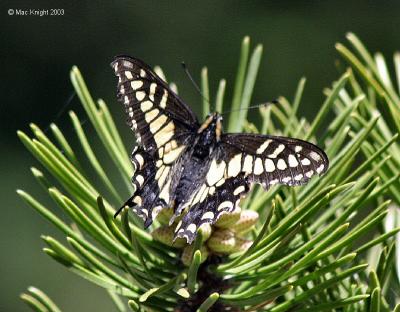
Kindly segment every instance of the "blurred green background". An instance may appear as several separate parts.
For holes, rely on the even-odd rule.
[[[29,131],[28,122],[34,122],[44,129],[54,120],[74,143],[75,137],[70,125],[68,114],[62,110],[66,103],[84,119],[82,110],[76,97],[71,99],[73,92],[69,79],[69,71],[72,65],[79,66],[95,98],[102,97],[108,104],[130,150],[132,135],[126,127],[122,109],[115,99],[116,81],[109,64],[115,54],[128,54],[141,58],[151,65],[160,64],[170,80],[177,82],[181,95],[198,113],[201,99],[181,69],[180,62],[184,60],[197,80],[202,66],[208,65],[212,92],[215,92],[218,80],[223,77],[227,79],[227,98],[230,99],[232,84],[236,72],[240,44],[244,35],[250,35],[252,42],[264,44],[264,55],[253,99],[254,104],[273,99],[281,95],[292,97],[299,79],[304,75],[308,79],[300,113],[312,118],[324,98],[321,90],[337,78],[335,42],[344,41],[346,31],[354,31],[372,51],[381,50],[389,59],[400,46],[400,1],[273,1],[80,1],[73,4],[68,2],[38,1],[33,4],[26,1],[2,1],[1,20],[1,102],[1,184],[2,212],[0,220],[1,237],[0,276],[0,311],[29,311],[17,297],[28,285],[34,285],[45,291],[66,311],[113,311],[113,305],[104,291],[70,273],[41,252],[44,245],[39,236],[43,234],[60,235],[36,213],[25,205],[15,194],[16,188],[22,188],[32,193],[45,203],[52,204],[31,176],[29,169],[31,165],[39,166],[14,135],[17,129]],[[8,9],[44,9],[57,8],[64,9],[64,16],[8,16]],[[84,129],[91,133],[90,126],[87,122]],[[110,175],[114,176],[114,169],[110,168]],[[122,183],[114,178],[117,186]]]

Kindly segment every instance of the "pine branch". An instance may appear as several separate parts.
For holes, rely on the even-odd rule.
[[[54,206],[45,206],[25,191],[17,191],[21,198],[65,235],[64,243],[49,236],[42,237],[47,246],[43,251],[72,272],[105,289],[119,311],[220,311],[228,306],[233,311],[283,311],[294,310],[323,311],[389,311],[400,298],[400,245],[400,210],[400,148],[397,133],[400,129],[400,56],[394,54],[395,80],[391,79],[385,58],[379,53],[373,57],[354,34],[347,34],[351,49],[339,43],[336,48],[350,67],[325,92],[326,98],[315,118],[310,121],[299,115],[305,79],[300,80],[292,102],[280,96],[279,105],[259,108],[263,123],[258,127],[247,120],[247,110],[232,111],[227,126],[228,130],[287,135],[309,140],[325,148],[330,159],[330,169],[324,177],[312,179],[306,186],[292,188],[276,186],[266,192],[256,187],[232,214],[222,216],[214,226],[204,226],[196,243],[190,246],[179,240],[173,243],[173,228],[168,225],[173,209],[163,209],[149,232],[143,229],[136,216],[124,209],[121,218],[113,219],[113,213],[121,204],[121,199],[130,196],[132,189],[130,178],[134,171],[113,119],[104,100],[94,101],[78,69],[72,68],[71,79],[92,126],[103,145],[103,150],[92,148],[91,138],[86,135],[79,118],[73,111],[69,114],[81,146],[73,146],[54,123],[51,127],[55,139],[49,138],[37,125],[31,125],[32,135],[18,131],[19,138],[41,165],[42,169],[32,168],[32,173],[53,201],[68,216],[69,222],[62,221],[53,211]],[[250,39],[245,37],[242,44],[238,71],[234,87],[231,110],[246,108],[250,105],[262,54],[262,46],[258,45],[251,51]],[[210,112],[210,103],[214,103],[219,111],[223,109],[225,89],[229,84],[222,78],[214,100],[210,98],[207,68],[202,70],[203,114]],[[20,297],[34,310],[60,312],[59,308],[42,292],[32,287]],[[104,168],[114,166],[120,174],[120,180],[111,179]],[[79,147],[92,167],[82,169]],[[101,163],[99,153],[108,153],[112,163]],[[158,66],[156,72],[166,79]]]

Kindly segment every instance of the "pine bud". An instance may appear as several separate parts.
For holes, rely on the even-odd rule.
[[[159,213],[157,216],[157,220],[163,225],[168,225],[170,220],[174,213],[173,208],[163,208]]]
[[[177,248],[181,248],[185,246],[186,244],[186,240],[182,238],[178,238],[173,244],[174,232],[173,227],[163,226],[154,230],[151,234],[154,239],[166,245]]]
[[[202,237],[202,242],[204,242],[208,240],[211,235],[212,229],[210,224],[208,223],[204,223],[200,226],[199,231],[201,231]]]
[[[259,218],[259,214],[257,212],[250,210],[243,210],[238,221],[235,224],[230,227],[232,231],[242,234],[247,232],[252,229],[253,226],[255,225]]]
[[[229,213],[222,213],[218,220],[217,221],[214,225],[217,227],[226,229],[227,228],[228,228],[234,224],[239,220],[241,213],[241,209],[240,207],[236,207],[236,208],[233,212]]]
[[[209,247],[210,251],[217,253],[230,254],[233,249],[235,246],[235,239],[234,235],[231,231],[227,230],[219,230],[215,231],[207,242],[207,246]]]
[[[183,252],[181,256],[181,260],[182,262],[185,266],[189,266],[191,263],[193,255],[194,244],[190,244],[192,245],[187,245],[183,250]],[[209,253],[205,245],[203,245],[200,247],[201,257],[201,263],[203,263],[207,258]]]
[[[250,247],[253,243],[253,241],[247,240],[239,237],[235,237],[235,244],[234,248],[231,251],[231,253],[241,252],[245,251],[250,248]]]

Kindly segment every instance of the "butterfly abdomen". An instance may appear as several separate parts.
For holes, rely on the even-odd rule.
[[[191,204],[195,200],[195,196],[199,191],[206,178],[207,173],[209,169],[211,161],[211,155],[212,147],[202,145],[198,143],[193,146],[189,155],[182,164],[181,175],[175,191],[175,215],[178,216],[184,208]]]

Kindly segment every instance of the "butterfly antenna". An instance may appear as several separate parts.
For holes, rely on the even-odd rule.
[[[196,90],[205,101],[210,105],[209,99],[204,96],[199,87],[195,81],[190,73],[188,68],[186,64],[182,60],[181,64],[184,71],[195,88]]]
[[[72,104],[73,100],[74,99],[76,94],[75,91],[72,91],[72,92],[69,96],[67,100],[65,101],[63,105],[57,113],[53,120],[54,123],[58,121],[63,114],[64,114],[68,107]],[[43,131],[46,133],[50,130],[50,125]]]
[[[233,112],[245,110],[249,110],[251,109],[263,107],[267,107],[271,105],[274,105],[279,104],[279,101],[276,99],[269,102],[263,103],[256,105],[250,106],[246,108],[242,108],[231,110],[226,111],[221,114],[222,115],[227,114]]]

